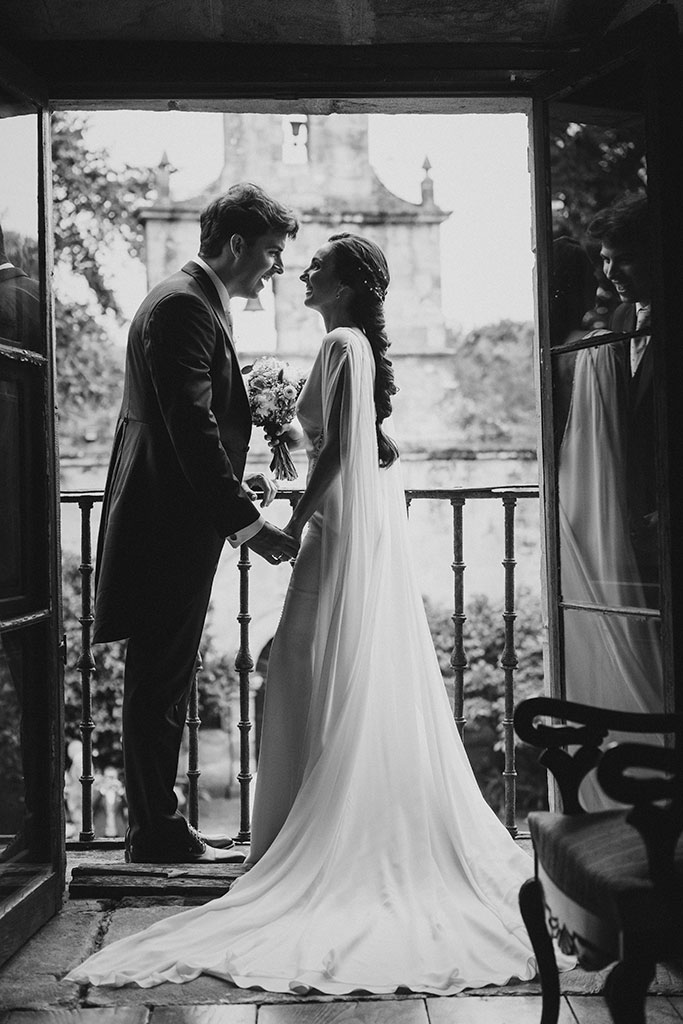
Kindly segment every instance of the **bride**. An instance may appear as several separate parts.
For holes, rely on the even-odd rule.
[[[533,867],[481,796],[452,717],[412,565],[397,447],[382,430],[395,389],[382,308],[390,277],[382,251],[371,241],[342,233],[320,248],[301,277],[306,287],[305,305],[322,313],[326,334],[297,406],[309,459],[308,483],[285,531],[302,541],[271,653],[248,871],[222,898],[183,912],[105,947],[67,975],[67,980],[104,985],[183,983],[206,973],[242,986],[281,992],[390,993],[401,987],[439,995],[535,975],[535,961],[516,901],[520,886]]]

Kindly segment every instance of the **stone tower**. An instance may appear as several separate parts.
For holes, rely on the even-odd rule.
[[[320,319],[303,306],[303,286],[298,278],[315,250],[332,234],[345,229],[369,236],[383,248],[388,260],[392,279],[385,306],[393,355],[416,356],[445,353],[445,329],[441,305],[441,272],[439,225],[449,216],[435,204],[428,160],[424,162],[421,203],[415,205],[396,196],[381,183],[368,159],[368,115],[224,114],[224,165],[219,178],[196,197],[178,203],[171,198],[169,165],[165,155],[158,169],[159,202],[140,211],[145,228],[148,282],[151,287],[197,252],[199,212],[205,204],[236,181],[251,180],[294,209],[302,223],[297,239],[286,246],[284,275],[273,280],[274,296],[263,295],[264,313],[236,314],[238,332],[242,320],[242,339],[249,351],[270,350],[285,358],[307,363],[320,346]]]

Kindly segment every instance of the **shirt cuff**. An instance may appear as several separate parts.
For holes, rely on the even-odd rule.
[[[258,519],[242,529],[227,537],[230,544],[236,549],[250,540],[264,527],[266,520],[260,513]]]

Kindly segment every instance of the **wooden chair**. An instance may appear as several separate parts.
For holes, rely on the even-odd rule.
[[[597,971],[616,961],[605,985],[605,998],[615,1024],[645,1024],[645,995],[659,962],[674,960],[683,953],[683,842],[679,842],[683,826],[683,714],[648,715],[613,711],[541,696],[520,702],[514,717],[515,731],[523,741],[544,749],[539,759],[558,781],[564,812],[531,812],[529,822],[535,857],[535,875],[520,888],[520,907],[537,959],[543,994],[541,1024],[557,1024],[561,992],[552,940],[566,953],[576,955],[581,968]],[[626,808],[587,813],[581,805],[578,792],[581,781],[597,765],[597,781],[606,794]],[[623,742],[601,751],[600,747],[611,730],[626,733],[668,734],[674,741],[669,747]],[[579,747],[572,755],[566,747]]]

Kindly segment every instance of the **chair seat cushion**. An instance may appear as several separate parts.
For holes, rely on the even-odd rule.
[[[539,862],[555,884],[574,901],[597,916],[611,920],[624,929],[643,927],[644,923],[651,923],[655,929],[683,930],[683,841],[679,840],[675,857],[676,881],[664,890],[655,888],[650,880],[646,850],[640,834],[626,820],[627,811],[611,810],[575,816],[533,811],[528,817],[535,853]]]

